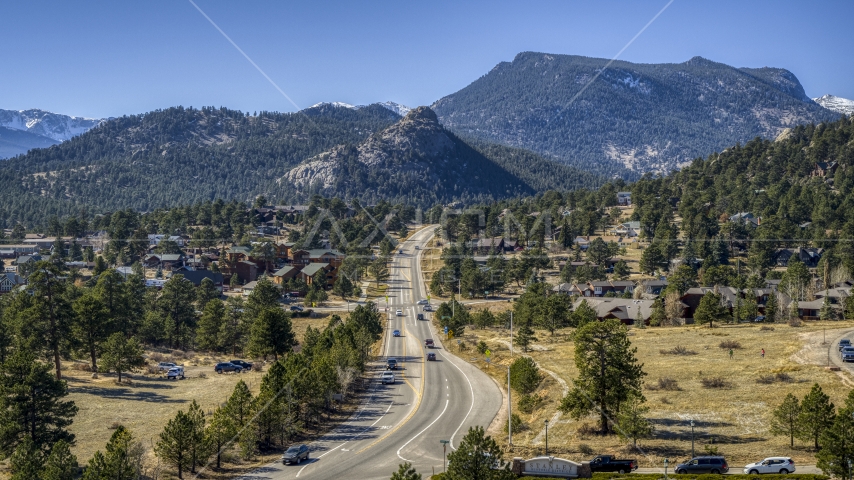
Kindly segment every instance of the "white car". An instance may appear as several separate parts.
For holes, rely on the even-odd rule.
[[[401,309],[397,309],[396,312],[396,316],[403,316],[403,311]]]
[[[179,378],[184,379],[184,368],[181,366],[177,366],[172,368],[167,371],[166,375],[169,380]]]
[[[753,463],[745,466],[743,470],[744,474],[787,474],[795,472],[796,468],[792,459],[788,457],[769,457],[761,461]]]
[[[384,371],[381,376],[381,380],[383,384],[394,384],[395,382],[395,378],[394,373],[389,371]]]
[[[423,311],[426,312],[431,312],[432,310],[432,306],[428,304],[426,304],[425,306],[424,304]]]
[[[426,305],[430,302],[426,299],[422,299],[417,302],[417,305]]]

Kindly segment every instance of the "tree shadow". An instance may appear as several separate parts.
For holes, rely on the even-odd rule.
[[[102,398],[147,402],[166,403],[186,403],[186,400],[177,399],[173,399],[158,393],[121,387],[111,388],[92,386],[83,386],[70,389],[72,392],[92,395]],[[169,385],[162,388],[174,388]]]

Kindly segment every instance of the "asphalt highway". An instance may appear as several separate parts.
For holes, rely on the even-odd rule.
[[[283,465],[277,461],[240,478],[245,480],[316,479],[388,479],[401,463],[408,460],[426,477],[443,469],[443,446],[440,440],[448,440],[447,453],[451,453],[471,426],[488,426],[499,410],[503,396],[496,385],[486,374],[446,351],[441,334],[435,331],[430,321],[432,313],[425,313],[425,321],[416,320],[423,307],[416,302],[427,297],[427,290],[420,267],[420,256],[432,233],[433,228],[424,228],[398,247],[404,253],[395,253],[390,271],[388,302],[381,298],[379,305],[381,312],[388,308],[384,349],[385,355],[373,368],[376,375],[369,394],[357,412],[345,423],[310,445],[310,460],[298,465]],[[381,385],[379,377],[388,356],[397,358],[399,367],[394,384]],[[434,338],[435,348],[426,350],[423,343],[426,338]],[[428,350],[436,354],[437,361],[426,361]],[[401,331],[401,337],[392,337],[391,332],[396,329]],[[395,315],[400,308],[402,315]]]

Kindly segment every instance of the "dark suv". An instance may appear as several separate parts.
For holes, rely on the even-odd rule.
[[[729,469],[725,458],[721,456],[698,456],[677,465],[674,471],[678,474],[722,474],[727,473]]]
[[[307,445],[304,444],[296,446],[296,445],[291,447],[283,454],[282,461],[283,464],[297,464],[301,463],[301,461],[309,459],[309,449]]]
[[[229,362],[222,362],[215,365],[215,372],[219,374],[226,372],[230,372],[241,373],[243,368],[238,365],[233,364]]]
[[[239,366],[244,370],[248,371],[252,371],[253,363],[248,362],[241,360],[230,360],[229,363]]]

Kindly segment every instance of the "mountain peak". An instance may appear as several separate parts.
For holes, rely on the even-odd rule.
[[[812,99],[813,101],[827,109],[835,112],[851,116],[854,115],[854,100],[852,100],[827,94],[820,97]]]
[[[406,115],[405,119],[410,121],[415,120],[422,120],[430,122],[438,123],[438,118],[435,112],[430,108],[426,106],[420,106],[410,110]]]

